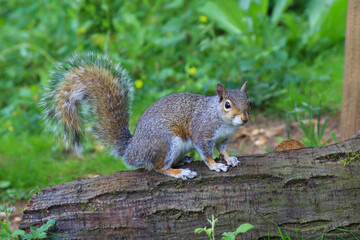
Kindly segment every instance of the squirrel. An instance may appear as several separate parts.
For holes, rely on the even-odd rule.
[[[205,163],[212,170],[219,172],[228,170],[228,166],[239,166],[238,158],[228,155],[227,150],[228,139],[238,127],[243,125],[248,121],[250,112],[250,101],[246,93],[247,81],[242,85],[241,89],[226,90],[222,84],[217,84],[216,88],[217,96],[207,96],[189,93],[175,93],[167,96],[157,101],[147,108],[141,117],[132,135],[129,129],[130,104],[133,98],[133,83],[127,71],[117,63],[105,56],[92,53],[79,53],[57,64],[54,71],[50,73],[49,87],[45,88],[41,101],[45,123],[55,133],[63,136],[69,148],[70,144],[76,153],[81,152],[81,144],[84,138],[83,120],[91,121],[94,134],[113,149],[112,154],[116,157],[122,157],[127,167],[144,167],[169,176],[182,179],[196,178],[197,173],[188,169],[178,169],[173,167],[190,159],[184,155],[196,149]],[[214,162],[213,151],[215,146],[228,165]]]

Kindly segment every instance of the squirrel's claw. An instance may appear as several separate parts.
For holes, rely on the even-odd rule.
[[[197,173],[194,171],[192,171],[188,169],[178,169],[181,170],[181,173],[175,176],[176,178],[180,178],[184,180],[186,180],[190,178],[193,178],[197,176]]]
[[[223,171],[226,172],[228,170],[228,166],[224,165],[226,164],[219,163],[215,163],[217,164],[211,167],[210,166],[210,170],[216,170],[214,171],[219,172]]]
[[[225,158],[225,160],[228,166],[232,166],[234,167],[239,165],[240,163],[237,158],[238,157],[227,157],[229,158]]]

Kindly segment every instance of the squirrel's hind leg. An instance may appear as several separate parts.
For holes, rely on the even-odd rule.
[[[188,169],[179,169],[171,168],[177,161],[182,154],[183,150],[183,143],[180,139],[176,138],[170,137],[170,141],[165,138],[159,137],[156,142],[163,142],[159,145],[164,147],[162,147],[157,149],[157,153],[156,158],[154,155],[153,162],[154,170],[165,175],[176,178],[180,178],[184,180],[196,177],[197,173]]]
[[[166,168],[165,165],[165,160],[160,161],[159,160],[157,164],[154,164],[154,169],[155,171],[171,177],[178,178],[185,180],[191,178],[193,178],[197,176],[197,173],[188,169],[182,169]]]

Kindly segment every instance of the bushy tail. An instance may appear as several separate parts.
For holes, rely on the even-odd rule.
[[[91,53],[75,54],[72,58],[65,59],[63,62],[57,64],[56,69],[51,74],[51,79],[48,86],[45,90],[41,102],[44,109],[44,122],[56,135],[62,135],[68,144],[74,148],[75,152],[79,153],[82,149],[81,145],[84,137],[84,126],[82,119],[93,128],[95,135],[101,139],[107,144],[114,148],[113,153],[118,156],[122,156],[130,140],[131,136],[128,126],[129,112],[129,108],[132,101],[133,84],[126,70],[106,57]]]

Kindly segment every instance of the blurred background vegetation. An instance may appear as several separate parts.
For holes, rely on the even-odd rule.
[[[156,100],[171,93],[184,91],[205,94],[215,94],[216,83],[221,82],[228,88],[237,88],[248,80],[248,93],[253,103],[253,112],[271,117],[284,117],[287,113],[301,109],[302,103],[317,106],[321,101],[322,113],[337,115],[340,110],[341,104],[347,0],[315,0],[307,1],[285,0],[125,0],[114,1],[104,0],[65,0],[61,1],[41,0],[34,1],[16,0],[0,0],[0,192],[22,199],[30,189],[60,183],[93,174],[104,174],[125,169],[121,161],[109,157],[100,145],[90,143],[83,158],[77,158],[65,151],[59,140],[44,134],[38,105],[42,87],[48,79],[48,74],[55,62],[80,51],[92,51],[105,54],[121,63],[132,74],[136,88],[136,95],[132,109],[131,126],[132,130],[144,110]]]

